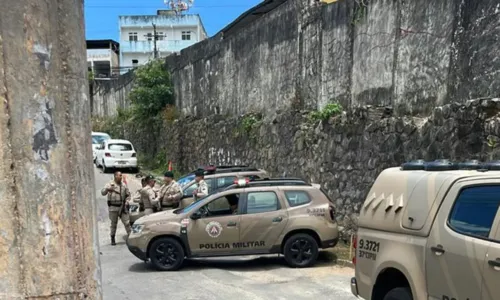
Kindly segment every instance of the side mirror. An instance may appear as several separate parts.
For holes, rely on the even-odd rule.
[[[196,220],[201,218],[201,213],[198,211],[194,212],[190,217],[191,219]]]

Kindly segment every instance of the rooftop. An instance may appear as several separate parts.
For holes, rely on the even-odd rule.
[[[100,40],[86,40],[86,48],[89,49],[109,49],[111,45],[111,51],[112,49],[115,53],[119,53],[120,44],[117,42],[111,39],[104,39]]]

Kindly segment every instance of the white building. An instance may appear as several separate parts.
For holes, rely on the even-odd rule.
[[[107,78],[119,75],[119,43],[113,40],[109,39],[109,40],[86,40],[88,70],[93,73],[95,78]]]
[[[163,57],[181,50],[207,38],[207,34],[201,20],[199,14],[184,14],[176,15],[173,11],[167,10],[159,10],[156,15],[130,16],[119,16],[120,40],[120,64],[122,72],[126,72],[128,68],[136,67],[144,64],[155,57],[155,44],[154,37],[155,29],[157,37],[156,42],[157,57]]]

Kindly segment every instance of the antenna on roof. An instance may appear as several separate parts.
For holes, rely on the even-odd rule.
[[[171,9],[175,11],[177,15],[185,11],[188,11],[193,5],[194,0],[189,0],[185,1],[179,0],[164,0],[165,5],[170,6]]]

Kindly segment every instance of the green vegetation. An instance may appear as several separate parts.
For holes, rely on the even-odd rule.
[[[261,124],[262,120],[262,114],[250,113],[246,115],[239,121],[239,123],[238,127],[233,130],[233,135],[234,137],[243,136],[249,136],[252,138],[256,137],[255,133],[255,129],[259,128]]]
[[[343,110],[341,104],[335,102],[331,102],[326,105],[322,110],[319,110],[311,111],[308,116],[309,121],[313,122],[322,121],[326,121],[330,119],[332,117],[341,114]]]
[[[368,4],[369,0],[356,0],[353,15],[352,24],[355,25],[359,24],[366,16],[368,11]]]
[[[167,119],[179,118],[174,106],[173,92],[170,74],[164,66],[163,61],[157,60],[140,67],[135,72],[135,83],[129,95],[131,106],[126,109],[119,109],[117,113],[114,117],[102,118],[93,118],[93,130],[107,132],[112,136],[118,138],[123,138],[125,134],[125,128],[132,123],[136,127],[144,128],[145,127],[158,128],[162,121]]]
[[[93,131],[105,132],[110,134],[114,138],[127,138],[132,135],[140,135],[148,132],[153,134],[160,131],[164,121],[171,123],[180,116],[174,105],[173,89],[170,74],[164,65],[163,60],[157,60],[140,67],[135,70],[135,83],[128,97],[131,104],[127,109],[118,109],[116,116],[103,118],[95,117],[92,120],[92,127]],[[145,169],[163,173],[168,167],[166,152],[162,152],[153,157],[147,153],[138,153],[139,164]]]

